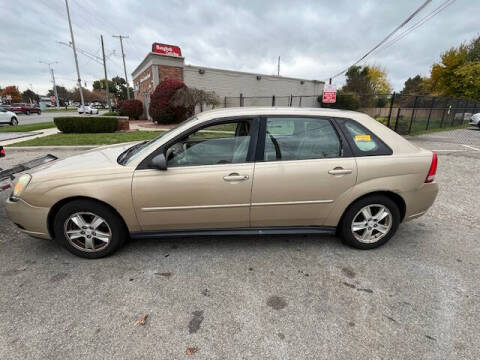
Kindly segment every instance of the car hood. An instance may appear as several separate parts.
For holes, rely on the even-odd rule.
[[[50,177],[64,178],[90,176],[94,175],[99,176],[103,174],[112,174],[122,172],[129,169],[117,163],[118,156],[125,150],[136,143],[124,143],[111,146],[106,146],[97,148],[72,156],[60,160],[56,160],[41,166],[34,168],[28,172],[33,175],[33,179],[40,179],[45,180]]]

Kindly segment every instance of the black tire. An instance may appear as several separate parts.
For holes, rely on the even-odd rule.
[[[40,115],[41,115],[41,110],[39,110],[37,114]]]
[[[54,218],[54,230],[55,240],[65,247],[68,251],[77,256],[90,259],[101,258],[111,254],[121,247],[128,237],[128,231],[122,219],[108,207],[98,202],[91,200],[74,200],[62,206]],[[76,213],[92,213],[103,218],[111,231],[111,238],[105,247],[98,250],[81,250],[78,246],[74,246],[65,234],[65,224],[70,217]],[[101,245],[103,242],[96,242]],[[86,241],[85,237],[82,239]]]
[[[394,201],[387,197],[382,195],[371,195],[373,196],[368,196],[356,201],[346,210],[339,228],[339,232],[343,240],[346,244],[355,248],[364,250],[371,249],[381,246],[391,239],[396,232],[400,223],[400,212],[398,207]],[[382,205],[389,210],[391,217],[390,216],[391,225],[387,233],[374,242],[362,242],[357,239],[352,230],[352,224],[354,220],[358,215],[361,210],[367,206],[377,204]],[[375,235],[381,233],[377,230],[369,226],[368,229],[373,229],[372,232],[375,231]]]
[[[15,126],[18,125],[18,119],[16,117],[12,117],[10,123],[11,126]]]
[[[30,115],[30,111],[28,109],[25,113],[26,115]]]

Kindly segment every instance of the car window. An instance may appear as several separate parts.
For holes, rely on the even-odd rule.
[[[339,157],[341,149],[340,141],[336,132],[332,125],[328,119],[316,118],[288,117],[284,118],[278,117],[267,118],[265,140],[264,161],[287,160],[318,159]]]
[[[344,130],[344,132],[353,148],[354,152],[358,155],[389,155],[393,152],[378,138],[370,131],[355,121],[347,119],[342,122],[342,126]]]
[[[251,138],[251,121],[244,120],[207,126],[202,128],[181,139],[169,147],[166,152],[166,156],[169,167],[211,165],[221,164],[240,163],[246,162]]]

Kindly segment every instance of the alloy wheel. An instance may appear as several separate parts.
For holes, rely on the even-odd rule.
[[[364,207],[355,215],[351,226],[351,230],[354,236],[359,242],[366,243],[374,243],[378,241],[388,234],[392,226],[393,220],[392,214],[388,208],[381,204],[371,204]]]
[[[112,231],[105,219],[91,212],[78,212],[71,215],[64,223],[64,230],[65,236],[72,246],[82,251],[89,252],[97,252],[106,248],[109,244],[112,238]]]

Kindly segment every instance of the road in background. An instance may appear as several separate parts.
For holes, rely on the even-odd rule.
[[[19,121],[19,125],[30,124],[53,121],[53,118],[59,116],[76,116],[79,114],[75,111],[61,111],[59,112],[42,112],[40,115],[36,114],[24,115],[26,114],[17,114],[18,119]],[[100,110],[100,114],[101,114],[107,110]],[[90,115],[84,115],[87,116],[92,116]]]

